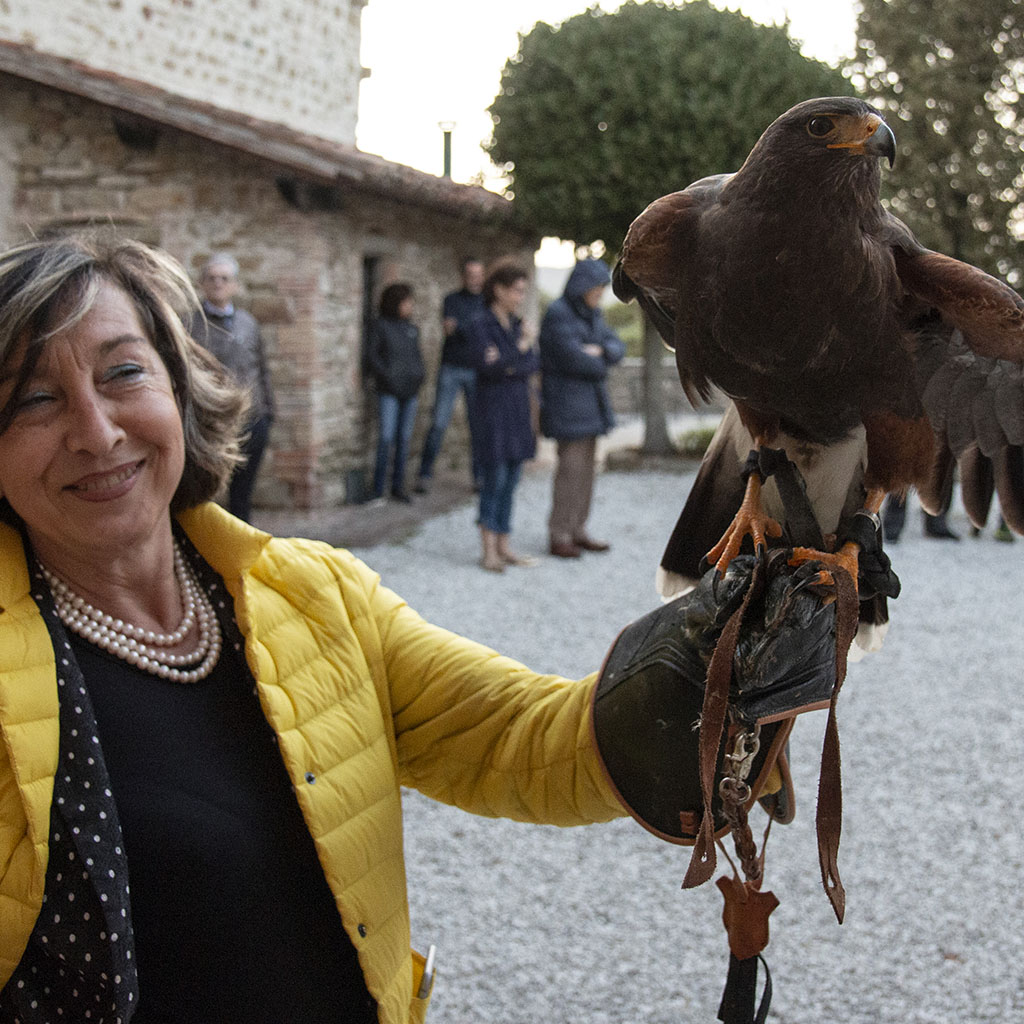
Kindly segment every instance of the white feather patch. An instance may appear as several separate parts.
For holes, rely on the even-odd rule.
[[[878,624],[873,624],[862,622],[859,625],[847,657],[848,663],[855,663],[863,659],[866,655],[875,653],[881,649],[889,627],[889,622]]]
[[[693,590],[698,581],[680,574],[666,571],[663,567],[659,566],[656,571],[655,587],[663,602],[668,602]]]

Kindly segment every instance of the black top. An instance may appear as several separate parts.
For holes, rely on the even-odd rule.
[[[382,317],[374,323],[368,348],[368,363],[379,393],[392,395],[402,400],[408,400],[417,395],[425,377],[425,369],[419,342],[419,329],[409,319]]]
[[[467,334],[467,329],[472,320],[486,310],[484,299],[481,293],[473,293],[464,288],[445,296],[442,307],[442,318],[454,318],[457,323],[456,329],[445,339],[442,350],[441,363],[470,369],[474,366],[473,346]]]
[[[376,1006],[367,991],[352,943],[344,930],[270,728],[263,716],[239,642],[227,636],[219,663],[210,676],[196,684],[172,683],[140,671],[76,637],[71,642],[94,705],[98,732],[120,818],[128,865],[140,996],[134,1024],[279,1024],[283,1021],[323,1024],[376,1021]]]

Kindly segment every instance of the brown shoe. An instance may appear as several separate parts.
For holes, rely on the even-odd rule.
[[[550,545],[550,551],[551,555],[561,558],[580,558],[582,553],[582,548],[571,542],[556,542],[552,541]]]
[[[610,550],[610,544],[606,542],[601,541],[589,537],[575,538],[574,545],[583,550],[593,552],[605,552]]]

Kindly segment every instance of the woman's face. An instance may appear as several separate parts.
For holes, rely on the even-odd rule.
[[[397,308],[398,316],[401,319],[410,319],[414,313],[415,303],[414,297],[410,295],[400,301]]]
[[[509,285],[494,284],[495,307],[504,313],[511,314],[517,313],[525,298],[527,291],[527,280],[520,279]]]
[[[0,436],[0,492],[23,520],[40,559],[58,569],[68,556],[77,561],[89,558],[86,552],[124,554],[135,545],[167,534],[170,503],[185,467],[185,449],[181,419],[169,375],[127,295],[114,284],[102,282],[93,307],[81,320],[49,339],[19,399],[12,423]],[[9,373],[0,373],[0,407],[10,398],[17,372],[17,358]]]

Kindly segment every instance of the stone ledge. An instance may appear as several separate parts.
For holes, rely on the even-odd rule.
[[[604,466],[605,472],[632,472],[649,471],[683,473],[694,471],[700,464],[701,459],[679,452],[660,454],[646,453],[636,447],[627,447],[608,451],[605,457]]]

